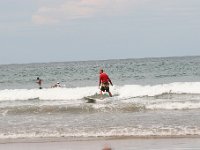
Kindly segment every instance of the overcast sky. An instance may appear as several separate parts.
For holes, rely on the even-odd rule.
[[[0,0],[0,64],[21,63],[44,62],[59,62],[63,61],[108,59],[152,57],[179,56],[196,55],[200,55],[200,0]]]

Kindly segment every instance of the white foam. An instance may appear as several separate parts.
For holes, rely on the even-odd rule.
[[[1,90],[0,93],[0,101],[13,100],[27,100],[31,99],[38,98],[41,100],[69,100],[80,99],[86,96],[95,94],[98,90],[97,87],[81,87],[79,88],[59,88],[45,89],[39,90],[41,89],[29,89],[31,90],[25,89],[6,90]]]
[[[141,137],[156,136],[160,137],[177,136],[182,136],[184,137],[188,135],[200,135],[200,128],[198,127],[192,127],[194,128],[179,126],[172,127],[170,126],[166,127],[156,126],[152,126],[148,128],[140,126],[136,127],[116,127],[104,129],[100,128],[100,129],[93,128],[83,129],[65,129],[67,130],[61,132],[58,130],[49,130],[45,129],[40,131],[41,132],[35,131],[26,131],[15,133],[0,134],[0,139],[7,139],[28,138],[48,138],[55,137],[53,138],[66,137],[116,137],[122,137],[126,136]]]
[[[126,85],[120,88],[119,91],[119,96],[122,98],[128,97],[127,98],[131,97],[148,96],[154,96],[159,95],[165,93],[181,93],[196,94],[200,94],[200,82],[176,82],[174,83],[166,84],[152,85],[154,86],[148,85],[143,86],[141,85]]]
[[[0,90],[0,101],[15,100],[27,100],[31,99],[38,98],[41,100],[74,100],[81,99],[86,96],[90,96],[95,94],[99,92],[99,89],[96,87],[78,87],[76,88],[57,88],[41,89],[43,90],[37,89],[26,89]],[[131,85],[117,86],[111,87],[112,94],[116,94],[120,96],[114,98],[118,100],[136,97],[147,96],[154,96],[159,95],[165,93],[185,93],[196,94],[200,94],[200,82],[177,82],[175,83],[166,84],[152,85],[154,86],[148,85]]]

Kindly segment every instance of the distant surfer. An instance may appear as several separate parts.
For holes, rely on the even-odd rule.
[[[39,85],[39,89],[42,89],[42,82],[43,80],[38,77],[37,78],[36,83]]]
[[[55,85],[51,86],[51,88],[61,87],[60,83],[58,81]]]
[[[112,97],[112,95],[109,89],[109,83],[113,86],[112,82],[109,77],[103,70],[104,69],[100,69],[99,81],[100,93],[101,97],[103,93],[101,92],[106,92],[104,91],[108,92],[110,97]]]

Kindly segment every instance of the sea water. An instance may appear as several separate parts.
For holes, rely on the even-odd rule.
[[[137,138],[138,137],[187,137],[200,136],[200,57],[174,57],[170,58],[153,58],[133,59],[94,61],[46,63],[20,64],[0,65],[0,140],[13,139],[27,139],[34,138],[38,139],[49,138],[85,138],[112,137],[116,138],[131,137]],[[110,87],[113,97],[108,97],[95,103],[87,103],[83,97],[95,95],[99,93],[98,81],[100,68],[104,69],[111,79],[114,85]],[[38,89],[36,81],[37,76],[43,80],[42,89]],[[57,82],[61,82],[62,88],[50,88]]]

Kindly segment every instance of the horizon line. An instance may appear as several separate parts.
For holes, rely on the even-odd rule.
[[[155,56],[145,57],[141,57],[125,58],[118,58],[102,59],[98,59],[94,60],[96,59],[82,60],[77,60],[61,61],[52,61],[46,62],[48,61],[44,62],[46,61],[42,62],[32,62],[16,63],[7,63],[3,64],[5,63],[0,64],[0,66],[5,65],[22,65],[37,64],[42,64],[57,63],[65,63],[69,62],[67,63],[78,62],[88,62],[92,61],[90,62],[97,61],[103,61],[118,60],[122,60],[137,59],[146,59],[150,58],[148,59],[164,58],[176,58],[191,57],[200,57],[200,55],[184,55],[182,56]]]

